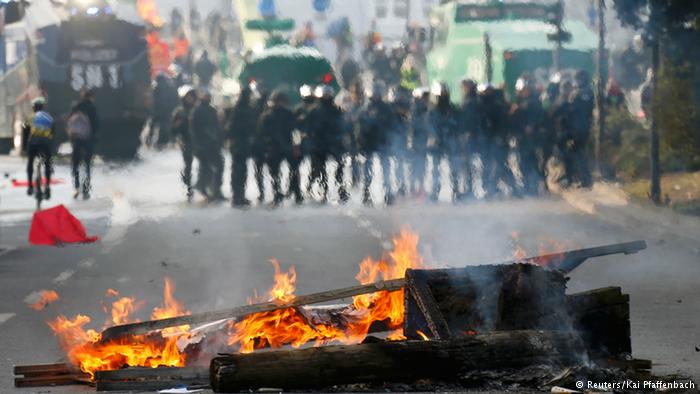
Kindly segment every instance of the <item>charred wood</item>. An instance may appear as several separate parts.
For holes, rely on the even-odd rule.
[[[213,358],[210,368],[210,382],[215,392],[234,392],[265,387],[278,387],[284,389],[317,389],[340,384],[398,382],[412,382],[422,379],[441,381],[457,381],[468,371],[509,368],[521,368],[534,365],[573,365],[584,352],[583,346],[575,334],[568,332],[546,331],[510,331],[490,333],[448,340],[384,342],[265,352],[231,355]]]

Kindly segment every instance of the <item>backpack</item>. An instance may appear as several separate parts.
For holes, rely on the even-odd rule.
[[[69,137],[73,140],[85,140],[89,139],[92,133],[92,130],[89,118],[82,112],[78,111],[70,115],[67,122],[66,126],[66,130]]]

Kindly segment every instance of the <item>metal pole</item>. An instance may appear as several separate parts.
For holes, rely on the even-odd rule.
[[[560,55],[562,47],[562,38],[563,8],[563,4],[562,0],[558,0],[557,4],[561,13],[558,17],[556,27],[556,31],[557,37],[553,54],[553,66],[556,72],[561,70]]]
[[[656,97],[658,90],[658,77],[660,65],[660,44],[661,38],[658,26],[658,9],[653,0],[651,3],[651,13],[650,22],[652,26],[652,70],[653,74],[652,78],[651,116],[650,139],[650,199],[657,205],[661,203],[661,189],[660,182],[661,174],[659,148],[659,139],[657,115],[658,114]]]
[[[656,95],[658,90],[658,75],[660,59],[659,37],[655,36],[652,47],[652,68],[653,72],[652,91],[651,114],[650,141],[650,164],[651,168],[650,175],[650,199],[657,205],[661,203],[661,190],[660,181],[661,175],[659,146],[660,140],[658,131]]]
[[[605,15],[605,0],[598,0],[597,14],[598,20],[598,33],[599,39],[598,44],[597,79],[597,98],[596,102],[598,111],[598,126],[595,133],[594,143],[595,161],[595,170],[600,175],[601,145],[601,140],[605,133],[605,129],[606,111],[604,97],[605,99],[605,88],[607,73],[607,59],[605,45],[605,38],[606,30],[604,17]]]

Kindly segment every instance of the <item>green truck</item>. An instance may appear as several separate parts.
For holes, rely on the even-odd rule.
[[[474,79],[477,83],[488,82],[496,86],[502,86],[508,94],[513,95],[516,79],[526,71],[543,86],[554,71],[553,66],[556,43],[552,39],[558,30],[552,22],[557,11],[557,3],[546,4],[495,2],[468,2],[463,0],[447,2],[434,8],[431,17],[431,48],[427,56],[427,72],[430,83],[446,82],[453,93],[453,101],[461,101],[460,82],[466,78]],[[593,74],[595,51],[597,47],[597,35],[583,23],[578,21],[566,21],[563,26],[567,32],[565,41],[557,52],[559,60],[559,70],[565,74],[581,68]]]

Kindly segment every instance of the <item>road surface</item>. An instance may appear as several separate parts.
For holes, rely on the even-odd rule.
[[[177,173],[180,164],[177,152],[148,153],[139,164],[96,166],[92,201],[72,201],[68,167],[60,163],[55,176],[65,183],[54,186],[52,205],[63,203],[83,221],[89,233],[102,238],[97,244],[59,247],[29,247],[27,238],[34,201],[9,183],[12,178],[22,179],[23,162],[16,158],[0,157],[0,167],[7,175],[0,184],[0,244],[6,249],[0,257],[0,393],[39,391],[35,389],[13,389],[12,365],[56,362],[64,355],[45,322],[59,314],[93,316],[97,329],[108,317],[100,310],[108,287],[145,301],[144,312],[161,303],[163,277],[171,277],[176,285],[175,296],[194,312],[243,304],[255,289],[265,291],[272,283],[273,268],[269,260],[276,257],[284,268],[294,265],[298,273],[297,292],[306,293],[355,284],[358,264],[366,256],[379,257],[391,244],[392,236],[407,227],[420,234],[420,249],[426,263],[441,266],[459,266],[498,262],[510,259],[518,245],[534,256],[540,246],[554,242],[572,247],[585,247],[642,239],[648,241],[649,249],[639,254],[593,259],[573,272],[568,287],[573,292],[608,286],[621,286],[631,297],[631,316],[634,357],[652,359],[656,374],[679,373],[700,381],[700,329],[700,220],[678,216],[665,210],[631,204],[614,186],[598,185],[589,192],[562,192],[536,200],[476,201],[457,206],[445,202],[430,204],[415,200],[402,201],[392,207],[364,208],[356,195],[347,206],[307,204],[299,209],[290,205],[274,210],[262,206],[237,211],[224,204],[206,206],[200,202],[185,204]],[[25,298],[42,289],[56,290],[61,299],[39,312],[28,308]],[[82,388],[44,388],[40,392],[76,392]]]

